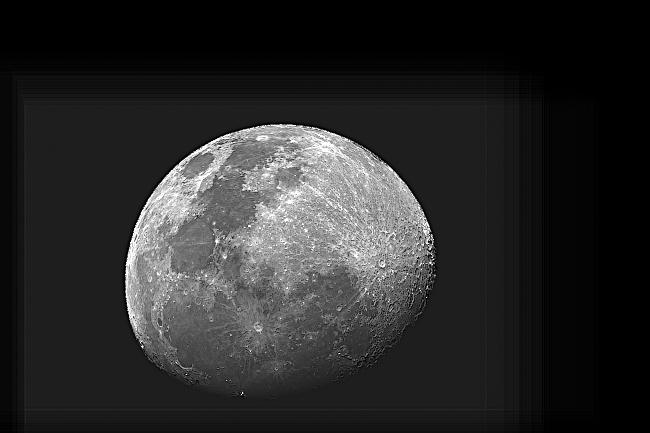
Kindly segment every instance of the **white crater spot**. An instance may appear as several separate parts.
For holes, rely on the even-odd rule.
[[[260,135],[256,137],[256,140],[259,141],[266,141],[270,138],[269,137],[268,135]]]
[[[261,333],[263,329],[263,327],[261,323],[259,322],[255,322],[253,326],[254,329],[259,333]]]

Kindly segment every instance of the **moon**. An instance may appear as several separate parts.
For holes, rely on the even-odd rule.
[[[127,313],[136,338],[151,362],[174,377],[194,387],[222,395],[272,397],[298,393],[338,381],[377,362],[422,312],[436,277],[436,249],[433,235],[423,210],[409,188],[392,169],[377,156],[351,140],[319,128],[285,124],[257,126],[224,135],[195,150],[171,170],[150,195],[139,216],[129,246],[125,271]]]

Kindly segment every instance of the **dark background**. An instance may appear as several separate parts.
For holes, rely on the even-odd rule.
[[[16,340],[17,407],[32,428],[114,428],[130,424],[155,429],[299,426],[312,428],[348,425],[403,429],[441,425],[508,425],[591,430],[598,423],[596,233],[597,105],[592,82],[573,82],[580,70],[570,62],[557,69],[482,57],[470,62],[422,62],[419,54],[401,56],[396,68],[377,68],[378,60],[368,60],[348,76],[341,61],[319,65],[285,64],[287,69],[257,68],[240,61],[241,71],[195,64],[198,75],[177,76],[142,63],[132,76],[102,60],[93,67],[109,74],[70,74],[70,67],[53,76],[28,65],[10,80],[16,143],[18,237],[24,227],[24,250],[17,243],[17,265],[24,256],[24,282],[18,274],[15,302],[18,319]],[[321,392],[268,404],[247,400],[226,400],[193,391],[165,375],[147,361],[130,330],[124,300],[124,264],[131,233],[143,204],[163,176],[193,149],[226,132],[263,123],[303,123],[344,135],[378,154],[403,178],[423,206],[437,239],[439,276],[423,316],[378,366]]]

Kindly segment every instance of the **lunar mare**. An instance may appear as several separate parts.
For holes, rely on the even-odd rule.
[[[322,129],[295,125],[264,125],[224,135],[197,149],[174,167],[151,194],[137,221],[129,247],[126,266],[126,299],[129,318],[134,332],[148,358],[161,369],[187,383],[219,394],[270,397],[307,390],[339,379],[375,363],[421,313],[436,276],[436,252],[431,229],[419,203],[399,176],[374,154],[350,140]]]

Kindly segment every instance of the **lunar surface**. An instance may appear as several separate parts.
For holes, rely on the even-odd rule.
[[[390,167],[365,148],[341,136],[317,128],[291,125],[265,125],[227,134],[197,149],[174,167],[153,192],[140,214],[131,240],[126,265],[126,298],[129,318],[136,337],[148,358],[158,367],[188,384],[224,395],[271,397],[304,391],[338,380],[376,362],[420,315],[436,276],[434,239],[424,212],[407,186]]]

